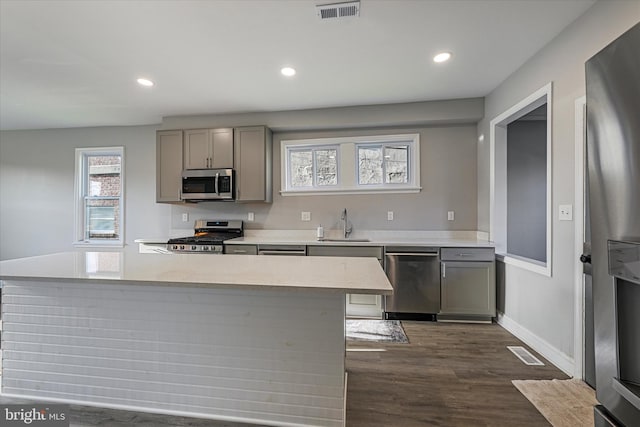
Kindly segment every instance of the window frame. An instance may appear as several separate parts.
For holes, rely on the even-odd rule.
[[[420,133],[407,134],[373,135],[287,140],[281,140],[281,184],[280,195],[285,196],[348,194],[387,193],[417,193],[421,191],[420,180]],[[359,171],[357,147],[366,145],[389,146],[407,146],[407,183],[359,184]],[[338,183],[334,186],[292,187],[290,179],[291,175],[289,157],[289,152],[296,149],[307,150],[320,149],[329,147],[337,147],[337,175]]]
[[[75,148],[75,173],[74,178],[75,210],[75,233],[73,245],[79,247],[123,247],[125,242],[125,155],[123,146],[117,146],[113,147],[99,147]],[[119,234],[117,238],[103,238],[99,239],[93,238],[89,238],[86,233],[87,217],[86,202],[91,197],[87,195],[90,187],[88,174],[89,170],[87,162],[87,158],[91,156],[120,156],[120,196],[100,196],[100,199],[109,199],[118,200],[118,224]]]

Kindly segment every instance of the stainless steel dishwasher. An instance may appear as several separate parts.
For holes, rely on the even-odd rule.
[[[407,246],[385,247],[385,271],[394,290],[393,295],[385,297],[385,319],[410,320],[436,320],[436,315],[440,309],[440,267],[437,247]]]

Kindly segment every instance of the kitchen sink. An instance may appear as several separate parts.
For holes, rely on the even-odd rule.
[[[325,238],[318,241],[331,242],[370,242],[370,240],[368,239],[362,239],[342,238],[334,238],[336,239]]]

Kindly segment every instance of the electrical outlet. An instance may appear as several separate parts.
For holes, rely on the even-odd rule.
[[[255,216],[253,212],[249,212],[247,216],[247,221],[251,222],[255,220]]]
[[[307,212],[303,211],[301,213],[301,220],[304,221],[310,221],[311,219],[311,212]]]
[[[448,221],[454,221],[455,215],[454,211],[448,211]]]
[[[559,205],[559,220],[562,221],[572,221],[572,207],[571,203],[566,205]]]
[[[392,211],[388,211],[387,214],[387,220],[389,221],[393,221],[394,219],[394,212]]]
[[[187,213],[183,213],[182,216],[182,221],[184,222],[188,222],[189,220],[189,214]]]

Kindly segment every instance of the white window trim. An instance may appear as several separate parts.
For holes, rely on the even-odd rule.
[[[419,134],[396,134],[392,135],[384,135],[309,139],[297,140],[281,140],[281,196],[359,194],[419,193],[421,189],[420,182],[420,145]],[[395,183],[381,184],[383,185],[358,184],[357,145],[368,143],[374,144],[391,145],[403,143],[409,145],[408,183],[404,184]],[[338,186],[321,186],[293,189],[289,185],[290,180],[288,166],[288,151],[292,149],[303,149],[309,146],[320,147],[335,146],[339,147],[338,154]]]
[[[74,247],[124,247],[125,237],[125,159],[123,146],[115,147],[98,147],[76,148],[75,153],[75,173],[74,180],[75,210],[74,218],[75,228],[75,234],[73,244]],[[120,179],[121,185],[119,225],[120,234],[119,239],[107,240],[99,240],[85,239],[84,232],[85,217],[84,204],[84,197],[83,190],[85,185],[84,180],[85,168],[84,159],[85,155],[93,155],[119,155],[121,159],[121,164]]]
[[[553,212],[552,199],[552,160],[553,156],[552,145],[552,83],[550,82],[490,121],[490,240],[496,242],[496,252],[497,258],[508,264],[549,277],[552,276],[553,243],[552,238]],[[547,103],[547,138],[546,190],[547,198],[546,223],[546,263],[510,254],[506,246],[507,236],[506,224],[507,220],[506,209],[506,126],[510,123],[546,103]]]

